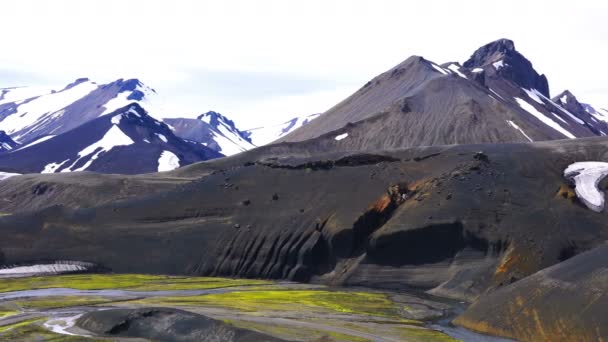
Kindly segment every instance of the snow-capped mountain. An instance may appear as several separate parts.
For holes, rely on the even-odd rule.
[[[239,130],[233,121],[222,115],[214,111],[210,111],[199,116],[195,119],[183,118],[167,118],[162,120],[168,124],[176,135],[184,139],[198,143],[215,150],[227,156],[233,155],[256,147],[244,132]]]
[[[100,85],[86,78],[81,78],[58,90],[42,87],[26,87],[4,88],[0,89],[0,130],[4,130],[8,134],[16,141],[26,144],[42,136],[57,135],[66,132],[102,115],[110,113],[133,102],[137,102],[153,114],[158,108],[154,105],[156,92],[136,79],[125,80],[121,79],[108,84]]]
[[[200,144],[191,143],[175,136],[169,126],[151,117],[138,103],[132,103],[109,114],[103,115],[67,132],[57,135],[48,135],[10,152],[0,155],[0,168],[14,170],[23,173],[47,173],[85,171],[131,174],[165,171],[200,161],[221,157],[221,154]]]
[[[608,125],[599,118],[601,114],[590,115],[587,111],[572,110],[564,103],[549,97],[549,84],[546,76],[537,72],[530,61],[515,49],[514,41],[501,39],[480,47],[464,64],[454,62],[438,64],[419,56],[413,56],[365,84],[362,88],[315,120],[283,137],[279,141],[291,142],[316,139],[324,149],[357,150],[375,150],[438,145],[538,141],[597,136],[608,134]]]
[[[13,150],[19,146],[19,144],[17,143],[8,135],[4,131],[0,131],[0,153],[4,152],[8,152]]]
[[[256,146],[260,146],[268,144],[309,123],[314,119],[318,118],[322,114],[313,114],[305,116],[296,117],[280,124],[258,127],[246,130],[244,133]]]

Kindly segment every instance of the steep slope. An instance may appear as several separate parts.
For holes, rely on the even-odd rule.
[[[338,139],[342,149],[357,150],[392,149],[396,148],[453,144],[539,141],[603,135],[608,129],[606,123],[580,119],[558,104],[549,99],[546,77],[537,73],[530,62],[517,51],[512,41],[502,39],[480,47],[463,66],[457,63],[436,64],[421,57],[414,56],[368,82],[365,86],[309,124],[285,136],[280,141],[300,141],[310,139]]]
[[[0,131],[0,153],[4,152],[8,152],[13,150],[19,146],[19,144],[17,143],[8,135],[4,131]]]
[[[184,139],[196,142],[215,150],[227,156],[233,155],[253,148],[255,147],[245,133],[239,130],[233,121],[222,115],[214,111],[210,111],[199,116],[195,119],[181,118],[167,118],[162,120],[166,123],[169,124],[175,135]]]
[[[309,123],[321,115],[322,114],[311,114],[311,115],[296,117],[280,124],[263,126],[249,129],[244,132],[249,139],[257,146],[262,146],[268,144],[277,140],[295,130]]]
[[[608,326],[604,319],[608,302],[606,294],[608,290],[608,245],[604,243],[592,250],[534,274],[522,280],[498,290],[475,303],[462,315],[455,320],[457,324],[486,333],[505,336],[522,341],[602,341],[608,334]]]
[[[161,171],[166,171],[195,162],[220,157],[219,153],[204,146],[187,142],[175,136],[168,126],[150,117],[140,105],[135,103],[90,121],[72,130],[56,136],[46,136],[14,151],[0,156],[0,167],[19,171],[23,173],[39,172],[44,173],[83,171],[93,171],[107,173],[121,173],[130,174]]]
[[[58,91],[47,88],[10,88],[0,89],[2,96],[0,96],[0,129],[5,131],[16,141],[26,144],[40,137],[50,135],[56,135],[66,132],[100,116],[111,112],[132,102],[137,102],[143,105],[154,114],[156,107],[152,104],[155,91],[145,86],[137,79],[125,80],[121,79],[105,85],[100,85],[85,78],[80,78]]]

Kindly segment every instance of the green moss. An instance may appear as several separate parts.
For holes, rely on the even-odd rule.
[[[0,333],[3,333],[13,329],[15,329],[32,324],[33,323],[38,322],[42,320],[41,318],[33,318],[35,319],[31,319],[18,322],[11,324],[0,326]]]
[[[11,302],[24,309],[34,309],[41,310],[55,308],[73,307],[76,306],[93,305],[111,303],[116,301],[104,297],[82,296],[54,296],[52,297],[39,297],[13,301]]]
[[[315,290],[291,290],[275,291],[239,291],[198,296],[148,298],[143,300],[144,303],[186,306],[218,306],[243,311],[255,312],[260,311],[285,311],[328,312],[350,314],[357,314],[399,318],[397,305],[389,299],[386,295],[379,293],[333,291]]]
[[[9,310],[0,310],[0,319],[14,315],[19,313],[19,311]]]
[[[79,274],[77,275],[71,275],[17,278],[6,278],[0,280],[0,292],[4,292],[26,290],[52,288],[68,288],[84,290],[107,289],[123,289],[147,291],[164,290],[185,290],[208,289],[239,286],[272,284],[272,282],[260,280],[219,278],[201,277],[185,277],[131,274]]]

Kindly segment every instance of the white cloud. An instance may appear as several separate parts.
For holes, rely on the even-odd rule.
[[[413,54],[422,55],[438,63],[464,60],[480,45],[502,37],[514,39],[518,49],[531,60],[539,72],[547,73],[553,93],[569,88],[582,99],[603,106],[608,106],[607,90],[608,68],[603,67],[608,53],[608,27],[605,23],[608,3],[600,1],[512,1],[508,3],[471,0],[455,5],[453,1],[434,1],[421,4],[408,1],[348,1],[344,0],[324,1],[177,1],[57,0],[51,1],[21,0],[1,3],[3,18],[0,22],[4,52],[0,56],[0,74],[33,75],[32,82],[53,80],[61,84],[84,75],[104,83],[119,78],[137,77],[155,89],[182,111],[199,113],[211,109],[223,112],[239,121],[246,121],[253,116],[277,117],[323,111],[344,98],[343,89],[355,90],[377,74],[386,70]],[[266,73],[282,77],[262,81],[282,85],[290,81],[314,80],[320,84],[319,90],[295,89],[288,95],[267,84],[259,84],[269,92],[246,97],[256,92],[255,84],[244,84],[239,92],[231,92],[229,87],[213,92],[213,81],[192,82],[192,70],[201,70],[219,75],[225,72],[226,81],[239,85],[239,73]],[[9,77],[0,81],[0,86],[14,85]]]

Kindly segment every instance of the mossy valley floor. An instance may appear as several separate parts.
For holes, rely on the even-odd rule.
[[[257,280],[195,277],[175,277],[148,275],[79,274],[55,276],[0,279],[0,341],[118,341],[116,337],[100,336],[94,337],[89,333],[71,325],[78,315],[90,311],[111,308],[134,308],[153,307],[176,308],[204,315],[244,329],[249,329],[291,341],[455,341],[453,337],[428,327],[429,323],[445,315],[451,309],[448,304],[412,295],[359,289],[332,288],[316,285],[276,282]]]

